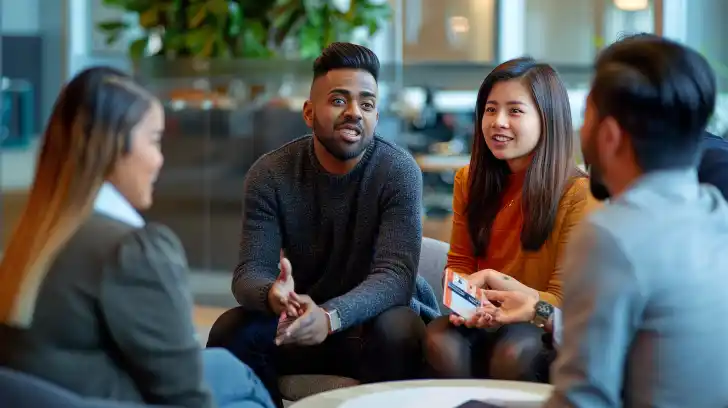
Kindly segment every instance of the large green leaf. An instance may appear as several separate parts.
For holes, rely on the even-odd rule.
[[[280,7],[271,12],[272,25],[276,28],[283,28],[290,25],[292,19],[296,18],[296,15],[301,14],[303,10],[299,7],[288,5],[290,6]]]
[[[155,7],[153,7],[146,10],[139,15],[139,23],[141,27],[149,29],[158,26],[159,20],[160,10]]]
[[[97,24],[97,28],[101,31],[106,32],[115,32],[128,29],[129,27],[128,23],[120,20],[111,20],[109,21],[104,21]]]
[[[229,0],[207,0],[206,4],[211,13],[219,17],[227,17],[230,9]]]
[[[156,3],[165,3],[170,0],[103,0],[103,4],[111,8],[117,8],[122,9],[129,12],[137,13],[141,13],[150,8],[155,6]]]
[[[209,30],[205,27],[196,29],[187,32],[185,45],[191,49],[193,53],[201,52],[202,50],[210,39],[211,36]]]
[[[198,28],[204,21],[207,16],[207,12],[208,10],[206,4],[192,4],[187,11],[187,23],[188,27],[193,28]]]
[[[303,13],[305,17],[309,18],[310,23],[315,26],[319,26],[323,24],[323,19],[324,17],[322,12],[324,8],[327,4],[321,0],[302,0],[303,4]]]
[[[129,27],[128,24],[122,21],[105,21],[98,24],[96,27],[106,35],[105,41],[106,45],[111,46],[118,42],[125,32]]]
[[[175,54],[184,54],[187,48],[186,38],[187,32],[173,29],[169,29],[165,31],[163,37],[163,45],[165,53],[173,52]]]
[[[308,59],[312,59],[319,55],[323,47],[322,45],[323,41],[319,28],[315,26],[306,24],[301,28],[299,36],[299,46],[301,58]]]
[[[246,21],[246,23],[242,39],[239,45],[238,53],[242,56],[252,58],[269,57],[271,53],[267,46],[267,32],[261,22],[251,21]]]
[[[146,49],[148,42],[148,37],[144,37],[134,40],[129,46],[129,53],[132,59],[138,59],[144,57]]]

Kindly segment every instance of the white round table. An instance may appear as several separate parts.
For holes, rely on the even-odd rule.
[[[419,380],[370,384],[339,389],[310,396],[293,404],[290,408],[384,408],[388,407],[407,408],[452,408],[471,400],[485,400],[509,402],[545,402],[553,389],[549,384],[487,380]]]

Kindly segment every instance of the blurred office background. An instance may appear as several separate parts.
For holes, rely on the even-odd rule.
[[[132,72],[165,102],[168,116],[164,151],[167,163],[158,183],[155,207],[144,216],[171,226],[183,241],[197,282],[224,282],[226,292],[237,257],[243,180],[250,165],[263,154],[307,132],[300,111],[311,81],[311,60],[329,40],[355,41],[372,47],[383,63],[380,135],[409,149],[423,168],[425,188],[424,235],[448,241],[453,172],[468,162],[473,126],[475,96],[481,81],[498,62],[526,54],[555,65],[569,88],[575,128],[580,127],[593,59],[601,47],[628,33],[649,32],[667,36],[699,49],[711,62],[719,76],[722,95],[710,129],[721,135],[728,133],[728,47],[722,39],[728,38],[728,0],[171,0],[2,0],[0,7],[0,96],[0,199],[2,203],[0,249],[14,226],[30,185],[41,132],[62,84],[78,71],[90,65],[107,64]],[[204,289],[197,298],[205,304]]]

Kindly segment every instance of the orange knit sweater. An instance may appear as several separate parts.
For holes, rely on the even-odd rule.
[[[475,258],[467,225],[468,167],[464,167],[456,174],[454,186],[453,211],[453,225],[447,264],[454,272],[465,275],[484,269],[493,269],[511,276],[540,293],[540,298],[556,306],[560,306],[562,298],[562,271],[563,255],[571,231],[584,215],[599,203],[589,193],[589,183],[587,178],[581,178],[572,183],[561,199],[553,230],[544,245],[537,252],[526,252],[521,247],[520,236],[523,219],[521,208],[521,193],[526,172],[510,175],[503,202],[504,206],[497,215],[493,223],[489,245],[485,257]]]

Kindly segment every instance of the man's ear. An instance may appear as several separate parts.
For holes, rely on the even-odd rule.
[[[619,150],[623,148],[626,140],[625,135],[622,128],[614,117],[608,116],[610,117],[605,118],[600,125],[599,135],[601,139],[600,148],[606,150],[601,153],[605,153],[610,156],[615,155]]]
[[[313,129],[314,120],[313,109],[313,104],[310,100],[306,100],[304,103],[302,112],[303,116],[303,118],[309,128]]]

